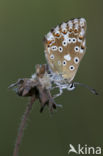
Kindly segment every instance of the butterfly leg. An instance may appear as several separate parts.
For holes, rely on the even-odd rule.
[[[89,91],[93,94],[98,95],[98,94],[95,89],[94,89],[87,85],[79,82],[73,82],[73,83],[75,87],[79,86],[83,86],[85,88],[89,89]]]
[[[62,88],[59,87],[59,93],[53,96],[54,99],[58,97],[59,96],[61,96],[63,92]]]

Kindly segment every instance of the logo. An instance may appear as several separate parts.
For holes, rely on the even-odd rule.
[[[80,155],[85,154],[91,154],[89,155],[93,154],[100,155],[102,154],[102,148],[99,146],[95,147],[91,147],[86,144],[83,146],[79,144],[78,144],[76,149],[72,144],[69,144],[69,147],[68,154],[73,153],[78,154],[82,154]]]

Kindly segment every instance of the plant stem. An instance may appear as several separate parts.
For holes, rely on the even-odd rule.
[[[19,149],[21,142],[24,130],[24,129],[26,125],[27,120],[32,109],[32,106],[35,100],[35,98],[36,97],[32,96],[28,105],[27,106],[22,119],[20,124],[18,133],[15,146],[14,149],[13,156],[18,156],[19,150]]]

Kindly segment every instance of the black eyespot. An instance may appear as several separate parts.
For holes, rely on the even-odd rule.
[[[63,65],[66,65],[66,61],[63,61]]]
[[[72,65],[68,67],[70,68],[69,69],[72,71],[76,68]]]
[[[69,37],[68,41],[71,42],[71,39]]]
[[[79,62],[79,58],[77,57],[74,58],[74,63],[78,64],[77,63]]]
[[[66,40],[65,42],[64,40],[62,43],[63,46],[66,46],[67,44]]]
[[[74,42],[77,40],[73,39]]]
[[[72,41],[74,44],[76,42],[76,38],[73,38]]]
[[[61,47],[58,47],[59,52],[62,52],[63,50],[64,49],[60,46]]]
[[[73,49],[77,52],[79,52],[79,47],[77,46]]]

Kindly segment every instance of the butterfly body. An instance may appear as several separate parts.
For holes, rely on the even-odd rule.
[[[44,44],[45,48],[45,55],[50,69],[52,73],[57,80],[58,78],[60,82],[65,81],[65,80],[69,82],[67,83],[71,83],[74,78],[79,66],[80,62],[82,59],[85,53],[86,47],[86,41],[85,37],[86,27],[86,21],[84,18],[80,18],[80,19],[69,20],[69,21],[58,26],[57,26],[50,32],[45,36]]]

